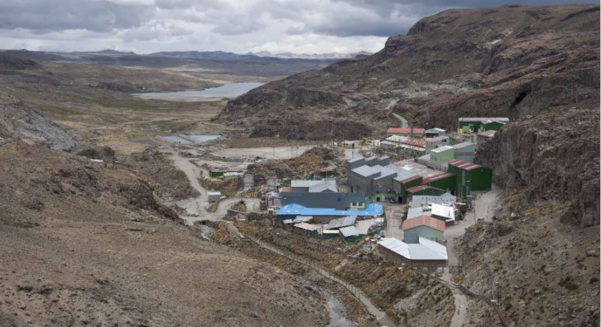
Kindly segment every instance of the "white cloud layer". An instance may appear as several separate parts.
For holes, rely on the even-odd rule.
[[[205,51],[220,50],[240,53],[264,51],[275,52],[312,53],[376,51],[381,50],[388,36],[403,34],[419,19],[451,7],[495,7],[512,2],[505,0],[482,1],[478,0],[298,0],[51,0],[0,0],[0,47],[7,49],[18,49],[62,51],[90,51],[108,49],[146,53],[161,51]],[[535,5],[556,3],[560,0],[530,0],[519,2]]]

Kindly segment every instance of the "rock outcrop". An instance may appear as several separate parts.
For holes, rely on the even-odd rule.
[[[600,209],[599,168],[600,164],[599,139],[599,107],[585,109],[571,109],[559,112],[552,112],[511,124],[495,135],[494,139],[481,146],[476,160],[488,166],[495,167],[494,174],[495,183],[509,189],[525,189],[526,198],[521,199],[524,206],[530,206],[540,201],[569,202],[571,208],[561,217],[562,222],[585,227],[599,225]]]
[[[4,93],[0,92],[0,137],[7,139],[20,139],[29,143],[35,143],[44,145],[52,149],[66,151],[71,151],[75,149],[77,138],[71,133],[56,123],[48,119],[34,109],[28,106],[15,97]]]

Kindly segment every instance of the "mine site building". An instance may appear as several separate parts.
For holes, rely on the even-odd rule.
[[[410,207],[421,207],[435,203],[450,206],[454,205],[457,202],[456,197],[449,192],[439,195],[417,196],[414,196],[409,204]]]
[[[401,143],[400,148],[401,151],[406,154],[415,157],[423,156],[426,152],[426,139],[409,138]]]
[[[396,128],[392,127],[387,129],[387,136],[390,136],[395,135],[408,137],[413,138],[420,138],[424,137],[424,132],[425,132],[424,128],[418,127],[402,127]]]
[[[467,134],[476,133],[493,130],[496,131],[500,130],[505,124],[509,123],[509,118],[505,117],[466,117],[462,118],[459,118],[458,125],[458,134]]]
[[[463,161],[472,162],[474,161],[475,155],[477,148],[477,144],[470,142],[462,142],[451,146],[455,149],[454,154],[454,159],[463,160]]]
[[[425,151],[426,149],[426,154],[430,153],[432,149],[435,149],[440,147],[445,146],[450,144],[450,140],[448,136],[439,136],[437,137],[427,138],[426,141],[426,146]]]
[[[444,236],[443,234],[446,228],[445,222],[427,215],[421,215],[410,219],[403,221],[402,226],[404,233],[404,242],[410,244],[415,243],[419,243],[419,238],[421,237],[441,243],[444,243]]]
[[[446,267],[448,260],[447,247],[437,242],[420,237],[417,244],[411,244],[403,242],[395,238],[384,238],[378,242],[378,251],[388,259],[400,265],[404,265],[414,267],[422,267],[431,270],[435,270],[440,267]]]
[[[477,134],[477,145],[479,146],[485,143],[494,138],[495,133],[498,131],[492,130],[489,131],[481,132]]]
[[[338,210],[345,210],[364,209],[366,201],[365,193],[353,193],[339,192],[335,180],[292,180],[290,188],[284,188],[280,191],[279,196],[282,206],[296,204],[310,208],[332,208]]]
[[[492,169],[487,167],[461,160],[454,160],[448,163],[448,171],[456,176],[456,193],[455,195],[461,198],[465,198],[473,191],[489,191],[492,187]]]
[[[294,203],[292,204],[284,205],[276,211],[276,218],[278,223],[283,224],[285,220],[294,219],[298,216],[311,216],[314,222],[323,223],[327,223],[333,220],[342,218],[343,217],[353,216],[363,218],[372,218],[381,217],[385,214],[381,204],[375,203],[365,204],[365,208],[356,210],[338,210],[332,207],[318,208],[304,207],[306,206]]]
[[[446,131],[444,129],[438,128],[434,128],[430,129],[426,129],[424,133],[426,138],[430,138],[439,137],[445,134]]]

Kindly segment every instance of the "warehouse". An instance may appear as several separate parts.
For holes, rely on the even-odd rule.
[[[419,238],[421,237],[441,243],[444,243],[444,236],[443,234],[446,228],[445,222],[426,215],[422,215],[406,220],[402,223],[402,228],[404,232],[404,242],[409,244],[414,243],[419,243]]]
[[[406,154],[415,157],[423,156],[426,152],[426,139],[409,138],[402,142],[401,141],[400,150],[401,151]]]
[[[417,244],[409,244],[401,241],[395,238],[385,238],[378,242],[378,249],[380,253],[390,260],[398,264],[407,266],[428,268],[430,270],[435,270],[440,267],[446,267],[448,260],[448,256],[446,246],[440,244],[422,237],[420,237]]]
[[[492,130],[483,132],[477,134],[477,145],[479,146],[487,142],[493,138],[497,131]]]
[[[477,145],[475,143],[469,142],[462,142],[451,146],[455,149],[454,154],[454,159],[461,160],[469,162],[473,162],[474,161],[475,153],[477,149]]]
[[[294,219],[298,216],[312,216],[314,221],[323,222],[328,222],[331,220],[343,217],[350,216],[365,217],[370,218],[383,216],[384,212],[381,204],[373,203],[371,204],[366,204],[364,209],[360,210],[339,210],[332,208],[312,208],[303,206],[299,204],[291,204],[285,205],[276,211],[277,221],[282,224],[284,220]]]
[[[481,131],[493,130],[497,131],[501,129],[505,124],[509,122],[509,118],[505,117],[467,117],[463,118],[459,118],[458,125],[458,134],[469,134],[483,132]]]
[[[448,145],[450,144],[450,140],[448,136],[439,136],[437,137],[427,138],[426,141],[426,154],[429,154],[431,150],[442,146]]]
[[[387,129],[387,136],[390,136],[394,135],[410,137],[415,138],[420,138],[424,137],[424,132],[425,132],[424,128],[416,127],[406,127],[394,128],[392,127]]]
[[[454,160],[448,163],[448,171],[456,175],[456,197],[464,198],[473,191],[487,191],[492,189],[492,169],[468,162],[460,160]]]
[[[446,131],[444,129],[438,128],[433,128],[431,129],[425,130],[425,132],[424,133],[426,138],[432,138],[439,137],[445,134]]]

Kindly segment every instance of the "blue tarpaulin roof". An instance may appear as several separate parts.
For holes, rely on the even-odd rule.
[[[364,210],[338,210],[331,208],[309,208],[298,204],[293,203],[284,206],[277,211],[277,215],[314,216],[373,216],[371,217],[380,216],[383,214],[383,208],[381,204],[374,203],[370,204],[366,204]]]

